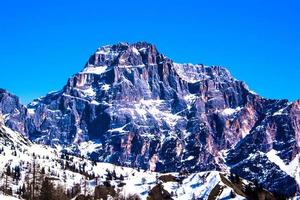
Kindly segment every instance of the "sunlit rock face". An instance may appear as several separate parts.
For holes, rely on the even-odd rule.
[[[154,45],[144,42],[139,42],[134,44],[122,43],[101,47],[91,56],[82,71],[72,76],[62,90],[49,94],[30,103],[27,111],[29,118],[23,126],[18,127],[34,141],[50,145],[62,145],[69,151],[76,154],[82,154],[81,144],[89,140],[96,145],[85,151],[91,159],[109,162],[120,165],[146,169],[154,171],[166,172],[218,170],[231,170],[238,175],[258,183],[272,191],[290,195],[299,191],[299,184],[295,181],[299,175],[299,144],[300,126],[299,101],[292,104],[285,100],[271,100],[263,98],[250,91],[244,82],[234,79],[225,68],[217,66],[207,66],[200,64],[178,64],[161,54]],[[296,173],[287,173],[285,166],[290,166]],[[287,184],[291,187],[281,188],[280,184]],[[284,163],[284,167],[277,163],[278,161]]]

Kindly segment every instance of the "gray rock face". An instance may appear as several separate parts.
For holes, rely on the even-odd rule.
[[[23,134],[23,135],[27,135],[28,131],[28,129],[27,125],[29,125],[29,116],[26,107],[21,104],[16,96],[11,94],[5,90],[0,88],[0,114],[4,124],[11,129]]]
[[[283,101],[276,101],[268,106],[264,113],[266,113],[262,119],[258,121],[256,125],[245,138],[238,143],[235,148],[230,150],[227,157],[227,164],[231,166],[231,170],[235,173],[240,175],[249,180],[255,181],[270,191],[286,195],[294,194],[295,192],[299,191],[299,183],[297,184],[293,178],[299,177],[299,111],[299,100],[290,105]],[[281,186],[285,184],[285,188]],[[278,162],[279,159],[282,163]]]
[[[82,71],[70,78],[62,90],[47,95],[28,104],[29,120],[25,120],[24,131],[32,140],[49,145],[61,145],[73,153],[82,153],[81,145],[86,142],[90,142],[88,156],[94,160],[109,162],[120,165],[140,168],[163,172],[183,171],[226,170],[230,166],[233,172],[243,177],[258,183],[267,189],[286,195],[292,195],[299,191],[299,185],[295,180],[299,174],[289,174],[270,157],[275,155],[287,165],[299,162],[300,124],[300,116],[299,101],[292,104],[285,100],[273,100],[265,99],[251,92],[244,83],[233,78],[224,67],[186,64],[178,64],[161,54],[154,45],[142,42],[132,44],[122,43],[101,47],[90,58]],[[284,183],[289,183],[290,187],[284,190],[279,186]],[[90,149],[95,143],[98,148]]]
[[[249,92],[245,84],[232,78],[227,70],[219,66],[207,67],[202,65],[180,64],[175,63],[158,52],[154,45],[146,43],[138,43],[131,45],[124,43],[116,45],[99,48],[86,65],[82,71],[69,79],[67,85],[59,92],[50,94],[32,103],[29,107],[35,110],[34,121],[36,128],[30,135],[32,139],[48,144],[58,143],[63,144],[72,144],[90,140],[96,140],[102,144],[102,148],[97,152],[99,160],[160,171],[178,171],[188,166],[188,170],[194,171],[198,170],[219,169],[218,164],[213,157],[217,156],[220,150],[229,148],[238,142],[243,136],[254,124],[256,120],[250,120],[245,125],[234,115],[247,116],[246,104],[252,101],[255,96]],[[232,132],[236,125],[239,130]],[[253,119],[259,115],[255,113]]]

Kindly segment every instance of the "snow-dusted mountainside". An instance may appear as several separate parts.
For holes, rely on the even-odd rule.
[[[45,178],[51,179],[52,181],[66,192],[66,198],[75,199],[81,196],[94,196],[98,199],[110,196],[116,199],[121,196],[137,195],[142,199],[209,199],[245,199],[251,197],[253,194],[266,196],[272,199],[276,199],[271,193],[255,187],[252,183],[227,174],[215,171],[211,171],[187,174],[171,173],[164,174],[125,167],[116,166],[112,164],[96,162],[63,153],[60,149],[56,149],[40,144],[34,144],[20,134],[3,125],[0,125],[0,141],[1,147],[0,158],[1,190],[7,195],[1,194],[0,199],[31,199],[30,189],[35,181],[35,197],[39,199],[40,192]],[[77,192],[73,191],[77,188]]]
[[[62,90],[51,93],[30,103],[27,108],[19,104],[16,97],[3,90],[0,91],[0,107],[4,116],[6,126],[27,136],[32,141],[58,149],[62,152],[83,157],[98,162],[107,162],[120,166],[164,173],[203,173],[209,171],[232,172],[274,193],[286,196],[300,195],[299,185],[300,107],[300,100],[290,104],[287,100],[277,100],[265,99],[250,91],[244,82],[236,80],[224,67],[176,63],[159,52],[154,45],[144,42],[139,42],[134,44],[122,43],[101,47],[91,56],[82,71],[72,76]]]

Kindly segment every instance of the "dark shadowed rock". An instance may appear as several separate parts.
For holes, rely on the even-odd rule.
[[[13,130],[18,131],[18,132],[24,134],[22,135],[27,135],[28,131],[28,126],[30,125],[29,120],[29,115],[28,111],[25,106],[24,106],[20,103],[19,98],[3,89],[0,88],[0,116],[1,114],[5,125]]]

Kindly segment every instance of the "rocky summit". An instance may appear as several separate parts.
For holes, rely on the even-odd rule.
[[[286,196],[300,195],[300,174],[299,157],[300,143],[300,100],[291,103],[286,100],[276,100],[263,98],[248,89],[245,83],[234,78],[225,68],[218,66],[206,66],[202,64],[179,64],[161,54],[154,45],[144,42],[130,44],[122,43],[100,47],[88,60],[82,71],[72,76],[61,90],[35,100],[26,107],[20,104],[18,98],[0,89],[0,107],[6,126],[25,135],[34,142],[61,148],[63,151],[76,155],[82,155],[94,161],[107,162],[118,165],[160,172],[181,172],[191,173],[214,170],[226,172],[230,171],[245,179],[256,183],[271,192]]]

